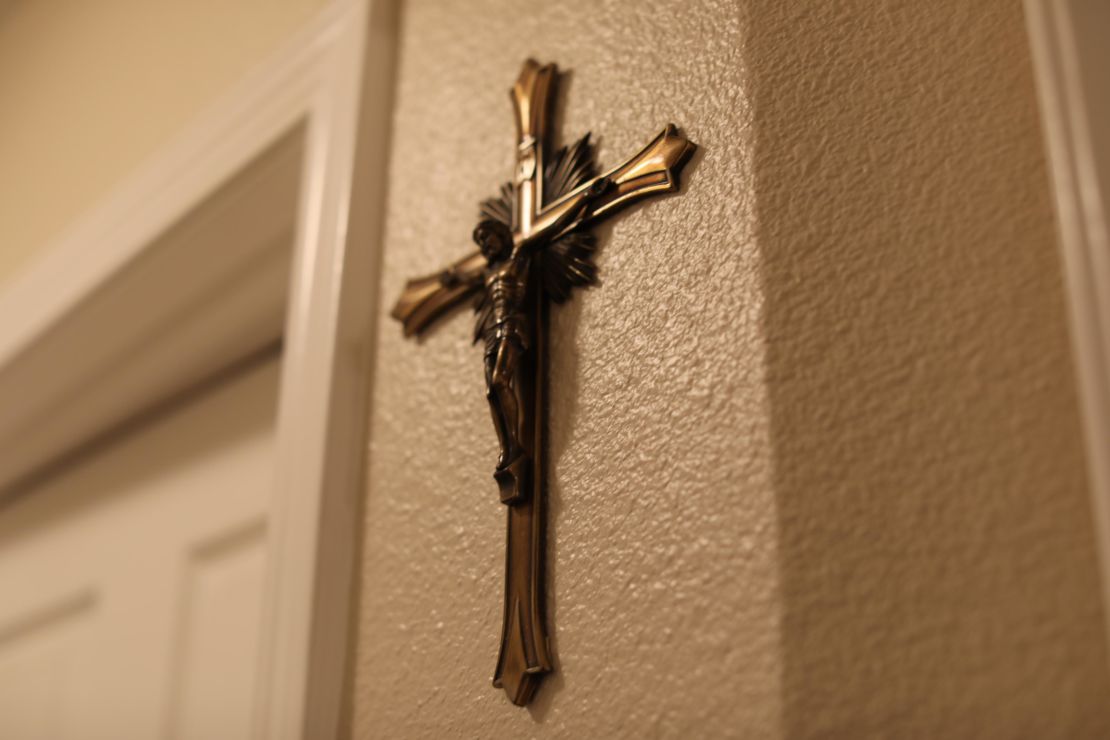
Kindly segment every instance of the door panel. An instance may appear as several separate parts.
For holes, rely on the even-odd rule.
[[[184,565],[184,581],[179,614],[180,636],[177,642],[179,657],[172,671],[179,684],[173,694],[171,714],[174,738],[248,737],[250,728],[251,706],[263,594],[262,590],[265,567],[265,529],[260,520],[241,530],[222,535],[191,550]]]
[[[255,677],[266,553],[266,520],[271,484],[278,361],[274,357],[219,383],[101,447],[0,511],[0,738],[234,738],[247,736]]]

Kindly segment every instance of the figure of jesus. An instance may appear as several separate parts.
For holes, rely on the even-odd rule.
[[[496,220],[489,219],[479,222],[472,236],[489,264],[483,282],[489,309],[488,317],[478,329],[484,345],[485,373],[487,396],[500,446],[497,472],[512,467],[515,478],[522,479],[526,471],[530,450],[525,449],[523,441],[526,437],[524,426],[525,399],[523,395],[521,372],[522,357],[532,344],[532,326],[525,305],[528,290],[530,258],[525,250],[514,250],[512,235],[508,227]]]

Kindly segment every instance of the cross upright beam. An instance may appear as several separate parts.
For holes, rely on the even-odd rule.
[[[544,151],[546,145],[548,112],[553,92],[556,72],[555,64],[541,65],[530,59],[525,63],[519,76],[511,91],[518,137],[516,170],[514,179],[515,201],[512,229],[516,241],[524,239],[531,235],[534,218],[542,206]]]

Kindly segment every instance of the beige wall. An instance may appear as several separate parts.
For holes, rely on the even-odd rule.
[[[134,169],[301,26],[328,0],[190,0],[186,2],[151,2],[147,0],[5,0],[0,3],[0,284]]]
[[[477,204],[511,171],[513,133],[506,90],[528,54],[571,68],[561,125],[567,139],[592,128],[607,164],[632,152],[669,119],[683,126],[703,150],[689,172],[687,194],[639,208],[602,230],[601,285],[553,313],[550,623],[557,669],[529,709],[516,709],[489,685],[499,631],[504,514],[489,476],[495,452],[469,316],[458,315],[420,343],[406,342],[383,311],[375,381],[353,726],[356,737],[1095,737],[1110,734],[1110,685],[1052,218],[1019,1],[783,3],[779,0],[622,3],[575,0],[546,4],[409,2],[404,13],[382,304],[392,302],[406,277],[427,272],[466,251]]]
[[[362,625],[355,699],[359,737],[636,737],[692,731],[718,736],[739,725],[773,736],[779,721],[780,686],[775,509],[761,324],[760,256],[753,237],[752,137],[740,21],[731,7],[721,3],[667,19],[675,5],[581,2],[547,4],[413,2],[404,10],[382,299],[394,300],[404,280],[467,252],[479,200],[494,193],[513,167],[514,135],[508,92],[526,55],[555,61],[574,72],[563,88],[562,131],[569,140],[591,130],[599,137],[601,162],[612,164],[644,146],[669,120],[682,125],[705,152],[692,165],[688,195],[650,202],[603,229],[599,286],[553,312],[550,449],[551,639],[557,668],[528,710],[515,709],[491,685],[501,618],[505,515],[491,477],[497,447],[484,394],[481,351],[470,344],[474,321],[464,312],[416,343],[402,340],[396,323],[383,318],[374,390]]]
[[[757,137],[754,187],[766,301],[764,315],[775,461],[783,631],[784,730],[790,738],[840,733],[855,737],[1110,737],[1110,693],[1088,496],[1047,178],[1020,2],[1012,0],[977,3],[859,2],[788,7],[770,0],[745,4],[748,67],[760,70],[751,87]]]

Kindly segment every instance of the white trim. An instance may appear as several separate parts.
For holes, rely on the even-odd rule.
[[[334,11],[321,17],[273,60],[220,100],[180,136],[119,187],[22,272],[16,275],[0,297],[0,367],[5,365],[125,267],[139,257],[162,231],[175,222],[312,110],[313,97],[320,86],[324,61],[337,30]]]
[[[1097,43],[1103,44],[1110,29],[1105,27],[1108,14],[1094,3],[1078,3],[1065,0],[1025,0],[1025,8],[1052,176],[1067,290],[1072,336],[1079,382],[1093,510],[1102,566],[1104,611],[1110,638],[1110,449],[1106,449],[1110,438],[1110,245],[1106,207],[1110,177],[1110,166],[1097,160],[1092,134],[1107,138],[1106,120],[1092,127],[1091,111],[1108,109],[1110,91],[1104,83],[1105,69],[1085,70],[1098,75],[1098,85],[1083,86],[1081,58],[1090,35],[1076,33],[1081,29],[1088,31],[1103,26]]]
[[[266,323],[286,308],[278,425],[278,456],[270,541],[271,548],[255,738],[328,738],[341,732],[343,691],[349,662],[348,633],[359,518],[371,328],[376,302],[378,253],[392,89],[395,6],[394,0],[336,0],[292,41],[70,231],[0,294],[0,399],[23,391],[16,379],[50,367],[60,344],[73,351],[74,320],[109,322],[110,313],[86,310],[130,290],[174,290],[172,270],[146,268],[174,225],[216,193],[223,192],[260,161],[286,162],[291,131],[302,160],[294,175],[300,192],[288,293],[279,262],[258,272],[258,289],[228,293],[242,298],[242,325],[254,340],[281,330]],[[279,213],[245,240],[243,257],[203,265],[211,284],[243,277],[243,265],[271,264],[277,232],[290,233]],[[139,377],[158,378],[167,365],[136,360],[137,333],[107,348],[99,370],[133,364]],[[213,323],[195,324],[187,350],[199,360],[194,372],[211,371],[229,358],[220,354]],[[91,372],[83,363],[74,363],[32,407],[42,409],[70,397]],[[212,310],[211,290],[177,291],[180,304],[215,317],[226,316],[225,303]],[[289,167],[281,177],[263,178],[243,190],[244,198],[265,201],[267,183],[289,183]],[[172,390],[156,384],[132,404],[149,404]],[[167,353],[183,351],[178,331],[165,331]],[[57,440],[48,453],[57,457],[75,443]],[[0,467],[0,489],[19,475],[4,478]]]
[[[164,398],[194,384],[245,355],[280,338],[287,297],[304,136],[300,128],[263,153],[173,225],[141,247],[127,265],[106,278],[0,368],[0,490],[7,496],[28,488],[26,477],[57,461],[59,456],[97,437]],[[90,241],[83,256],[90,265],[104,247],[117,247],[118,241]],[[28,301],[28,314],[58,297],[43,286],[43,302]]]
[[[371,5],[353,1],[334,45],[329,85],[324,86],[310,127],[300,227],[286,338],[286,357],[280,404],[279,480],[283,486],[274,518],[281,547],[274,564],[281,580],[273,595],[268,675],[271,687],[264,736],[275,738],[335,738],[341,729],[341,699],[350,658],[348,627],[361,506],[363,447],[373,312],[378,302],[378,240],[381,234],[393,76],[396,11],[393,2],[375,0]]]

